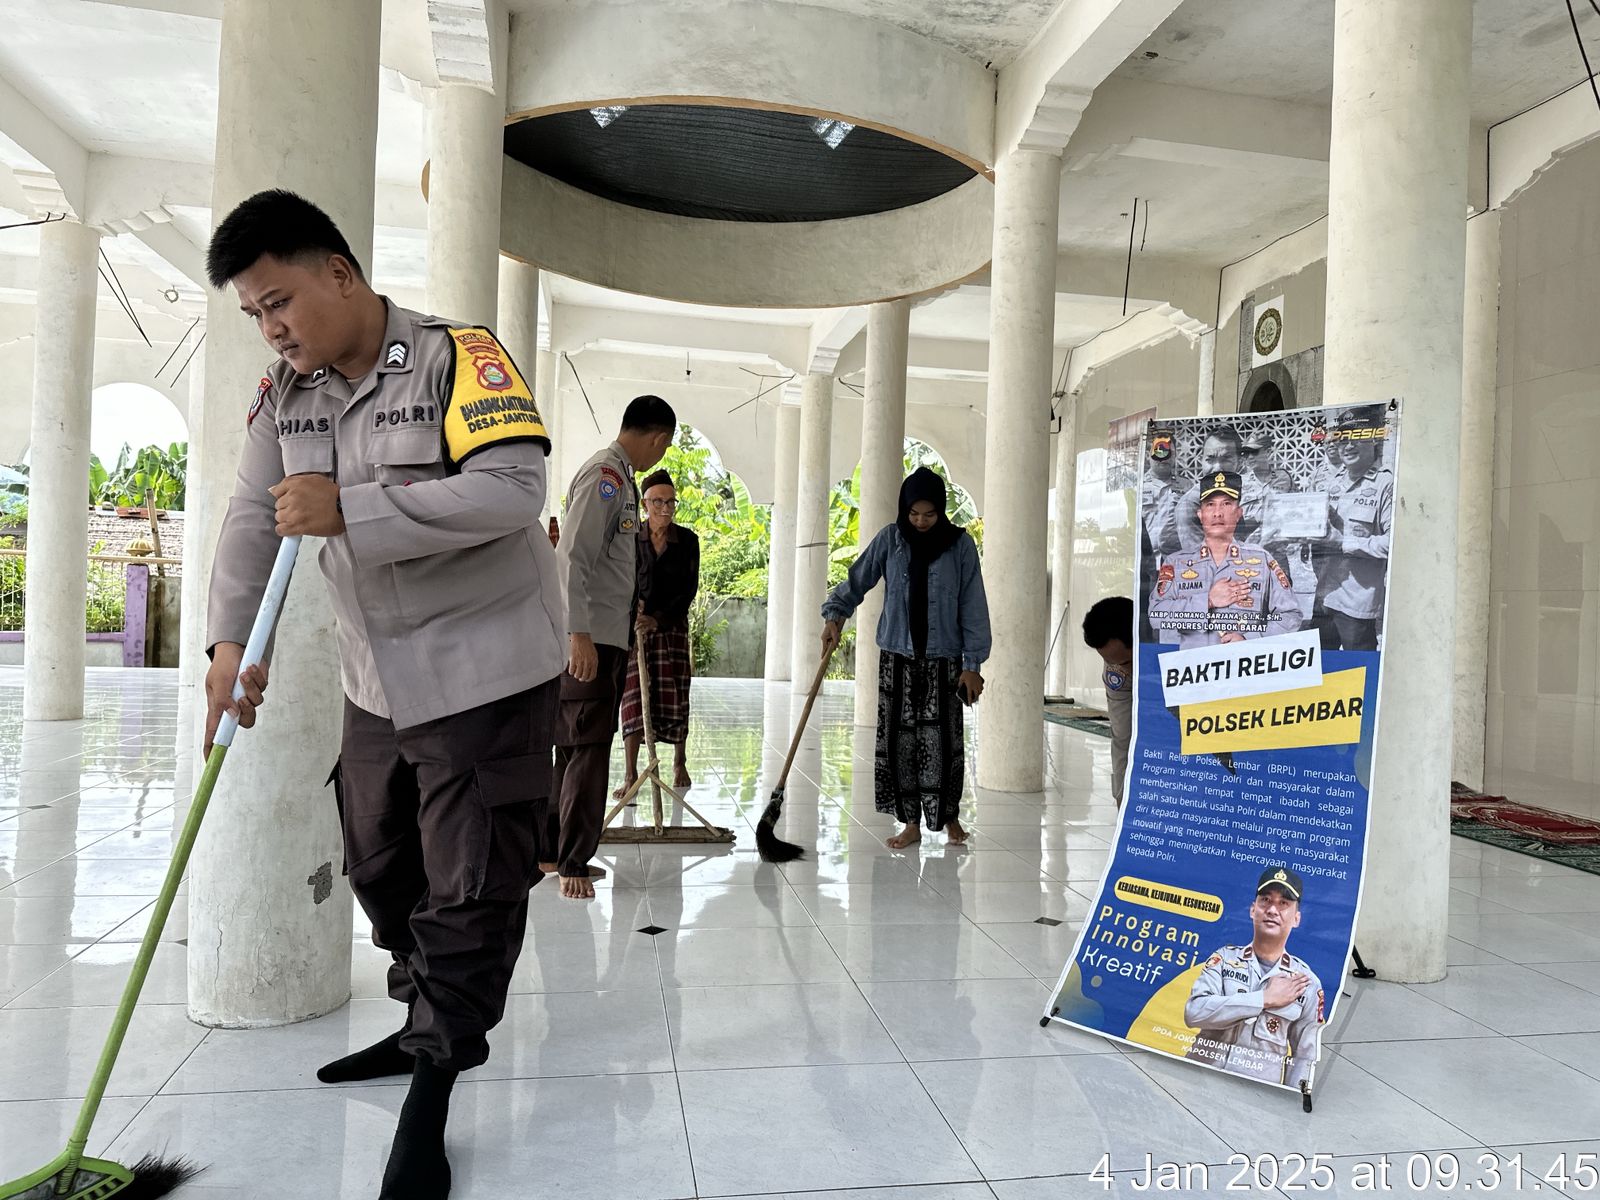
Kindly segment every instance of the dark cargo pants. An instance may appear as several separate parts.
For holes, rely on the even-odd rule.
[[[525,932],[529,888],[536,882],[551,770],[551,744],[559,687],[554,680],[536,688],[403,731],[346,700],[341,755],[334,775],[345,848],[345,866],[353,891],[373,926],[373,943],[394,955],[388,982],[391,997],[410,1006],[413,1015],[401,1049],[459,1071],[483,1064],[488,1054],[486,1035],[503,1017],[506,995]]]
[[[547,819],[546,846],[555,847],[547,861],[555,861],[561,877],[586,877],[588,864],[598,850],[607,802],[611,751],[618,724],[629,650],[597,643],[598,667],[595,679],[583,684],[565,671],[560,678],[560,698],[555,737],[555,765],[551,794],[558,801],[551,805]]]

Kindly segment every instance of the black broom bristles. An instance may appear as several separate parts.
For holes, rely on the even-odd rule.
[[[775,832],[775,826],[780,816],[784,797],[782,789],[776,789],[756,827],[755,834],[757,849],[761,860],[771,863],[782,863],[803,859],[804,853],[803,847],[778,838]]]
[[[168,1158],[148,1153],[130,1169],[134,1177],[132,1182],[115,1193],[116,1200],[154,1200],[166,1196],[184,1183],[202,1172],[206,1168],[186,1157]]]

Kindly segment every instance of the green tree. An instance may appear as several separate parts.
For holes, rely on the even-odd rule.
[[[187,448],[185,443],[171,443],[166,449],[150,444],[135,452],[129,444],[124,444],[114,469],[107,473],[96,458],[92,457],[90,478],[91,502],[136,507],[144,505],[147,495],[153,493],[156,506],[162,509],[183,509],[186,497]]]
[[[755,597],[765,595],[770,548],[770,507],[753,503],[746,485],[716,462],[712,450],[690,426],[684,424],[660,465],[673,476],[678,501],[677,522],[697,533],[701,542],[701,592],[716,596]]]

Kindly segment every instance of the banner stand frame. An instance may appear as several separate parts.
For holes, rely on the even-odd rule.
[[[1377,975],[1376,970],[1367,966],[1360,953],[1359,948],[1352,945],[1351,952],[1353,963],[1351,972],[1354,977],[1360,979],[1374,979]],[[1302,1080],[1300,1086],[1303,1112],[1310,1114],[1313,1110],[1313,1100],[1310,1080]]]
[[[1352,976],[1359,979],[1372,979],[1377,977],[1376,970],[1367,966],[1360,953],[1359,948],[1352,945],[1351,956],[1354,964],[1351,969]],[[1302,1109],[1305,1113],[1313,1113],[1313,1099],[1310,1079],[1301,1081],[1300,1086]],[[1039,1023],[1040,1028],[1048,1028],[1052,1018],[1059,1014],[1059,1008],[1053,1005],[1048,1014],[1040,1018]]]

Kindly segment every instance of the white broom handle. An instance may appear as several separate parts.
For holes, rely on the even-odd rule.
[[[282,539],[241,660],[241,672],[261,662],[283,604],[302,539],[298,534]],[[213,744],[229,747],[239,726],[237,716],[224,712],[213,739]],[[244,694],[243,684],[236,679],[232,694],[233,700],[238,701]]]

